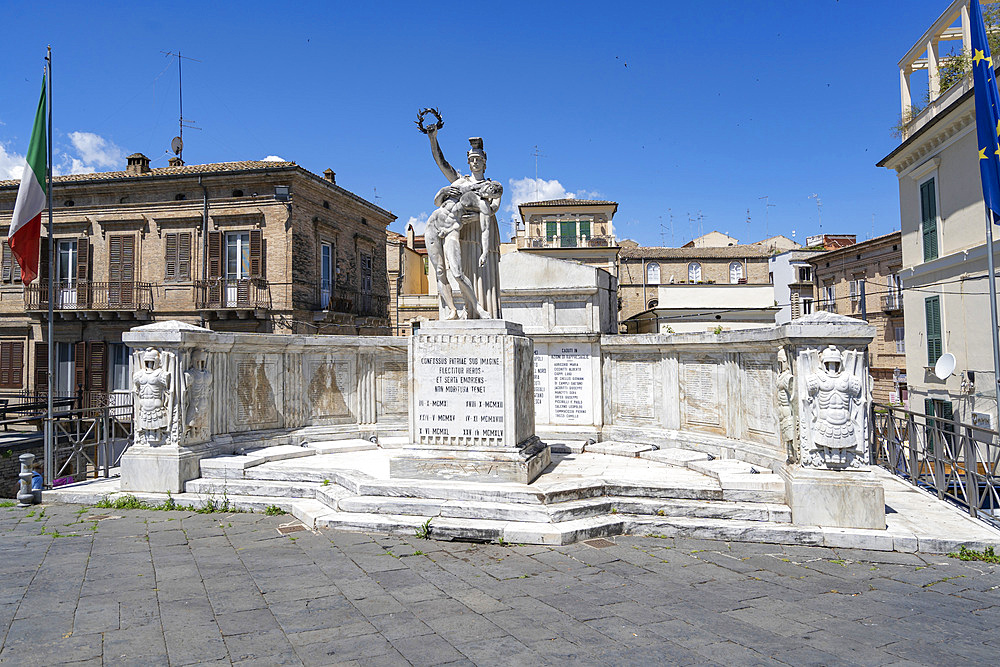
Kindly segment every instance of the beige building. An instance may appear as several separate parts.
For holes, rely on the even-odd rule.
[[[688,242],[682,247],[689,248],[704,248],[727,247],[740,245],[738,239],[717,231],[712,231]]]
[[[617,202],[600,200],[562,199],[522,203],[518,206],[522,222],[515,239],[517,250],[565,260],[574,261],[605,270],[613,276],[617,276],[618,245],[614,236],[613,219],[618,207]]]
[[[986,217],[981,188],[972,75],[961,76],[945,89],[940,77],[942,41],[967,50],[970,44],[967,2],[953,1],[899,61],[902,117],[900,145],[877,164],[895,170],[899,181],[902,262],[901,277],[905,310],[906,376],[912,410],[955,417],[968,424],[974,421],[996,425],[997,403],[990,315],[986,243]],[[913,76],[926,77],[931,100],[918,114],[911,106],[910,87]],[[955,372],[943,381],[934,374],[934,366],[943,353],[952,353],[957,361]]]
[[[866,320],[876,327],[876,337],[869,346],[869,367],[874,380],[873,396],[880,403],[904,403],[907,397],[904,307],[900,271],[902,267],[901,232],[894,232],[842,248],[814,255],[809,259],[818,295],[817,310],[824,310]]]
[[[50,299],[54,310],[55,378],[59,395],[89,392],[95,396],[128,389],[128,361],[120,334],[134,326],[154,321],[177,320],[228,332],[383,334],[389,331],[384,229],[396,216],[336,185],[331,169],[322,178],[291,162],[239,162],[152,168],[143,154],[133,154],[124,171],[57,176],[53,185],[55,264],[50,267],[46,251],[41,256],[39,279],[25,289],[4,240],[0,281],[0,391],[45,390],[47,379],[47,321]],[[16,197],[19,181],[0,182],[0,230],[6,234]],[[54,293],[48,294],[48,273],[53,273]]]
[[[624,324],[631,319],[633,324],[622,327],[629,332],[644,332],[649,326],[634,324],[637,320],[657,321],[656,329],[670,328],[674,331],[704,330],[747,328],[773,325],[775,312],[773,289],[768,280],[768,258],[771,252],[765,247],[754,244],[722,247],[683,247],[679,248],[649,247],[622,248],[620,256],[619,283],[620,320]]]
[[[439,315],[439,303],[437,285],[429,260],[423,236],[416,236],[412,226],[408,226],[406,236],[387,230],[387,247],[388,277],[390,288],[390,302],[389,307],[392,335],[409,336],[422,322],[437,320]]]

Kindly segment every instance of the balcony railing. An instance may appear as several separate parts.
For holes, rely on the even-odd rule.
[[[838,311],[837,302],[835,301],[821,301],[818,305],[818,310],[825,311],[835,313]]]
[[[881,300],[882,310],[885,312],[892,312],[901,311],[903,308],[903,299],[901,293],[891,293],[882,297]]]
[[[320,289],[320,309],[338,313],[351,314],[363,317],[388,317],[388,296],[365,293],[351,288],[341,287],[324,288]]]
[[[62,281],[55,284],[53,309],[57,311],[109,310],[151,311],[153,307],[153,291],[151,283],[118,281],[106,282],[74,281]],[[46,311],[49,305],[49,289],[47,284],[32,284],[25,287],[24,295],[26,311]]]
[[[554,237],[517,237],[517,248],[522,249],[545,248],[590,248],[617,247],[615,236],[556,236]]]
[[[196,309],[201,310],[271,310],[270,286],[267,280],[260,278],[245,278],[243,279],[217,279],[205,281],[196,281],[194,286]]]

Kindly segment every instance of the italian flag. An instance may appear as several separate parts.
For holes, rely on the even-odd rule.
[[[43,76],[42,89],[29,146],[20,183],[8,236],[8,241],[12,253],[21,267],[22,282],[27,285],[34,280],[38,273],[41,218],[42,211],[46,208],[46,158],[47,154],[46,131],[46,91],[45,80]]]

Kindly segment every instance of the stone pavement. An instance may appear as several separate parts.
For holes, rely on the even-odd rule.
[[[1000,566],[925,555],[647,537],[619,537],[603,549],[581,543],[562,547],[472,544],[328,531],[278,531],[295,520],[288,516],[97,509],[71,505],[45,505],[28,509],[0,507],[0,664],[188,665],[197,664],[471,664],[494,665],[585,664],[751,664],[778,661],[792,665],[995,663],[1000,652]]]

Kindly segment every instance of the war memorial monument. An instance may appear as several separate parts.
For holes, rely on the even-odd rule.
[[[899,550],[917,550],[915,535],[887,524],[884,479],[869,467],[871,387],[866,350],[875,329],[864,321],[820,312],[774,328],[714,333],[620,335],[601,330],[598,295],[609,291],[597,269],[516,252],[500,259],[497,214],[504,188],[486,177],[486,142],[474,136],[465,150],[470,173],[462,176],[446,159],[437,139],[443,124],[437,110],[423,110],[417,120],[443,178],[425,236],[439,295],[440,320],[424,325],[409,338],[223,333],[173,321],[135,327],[123,337],[133,351],[134,443],[122,457],[120,478],[53,491],[62,500],[84,502],[99,494],[129,493],[152,500],[170,494],[196,503],[219,497],[252,509],[278,504],[309,526],[412,534],[422,526],[435,538],[550,544],[628,533]],[[511,300],[507,320],[501,309],[501,293],[543,276],[554,286],[546,293],[534,288]]]

